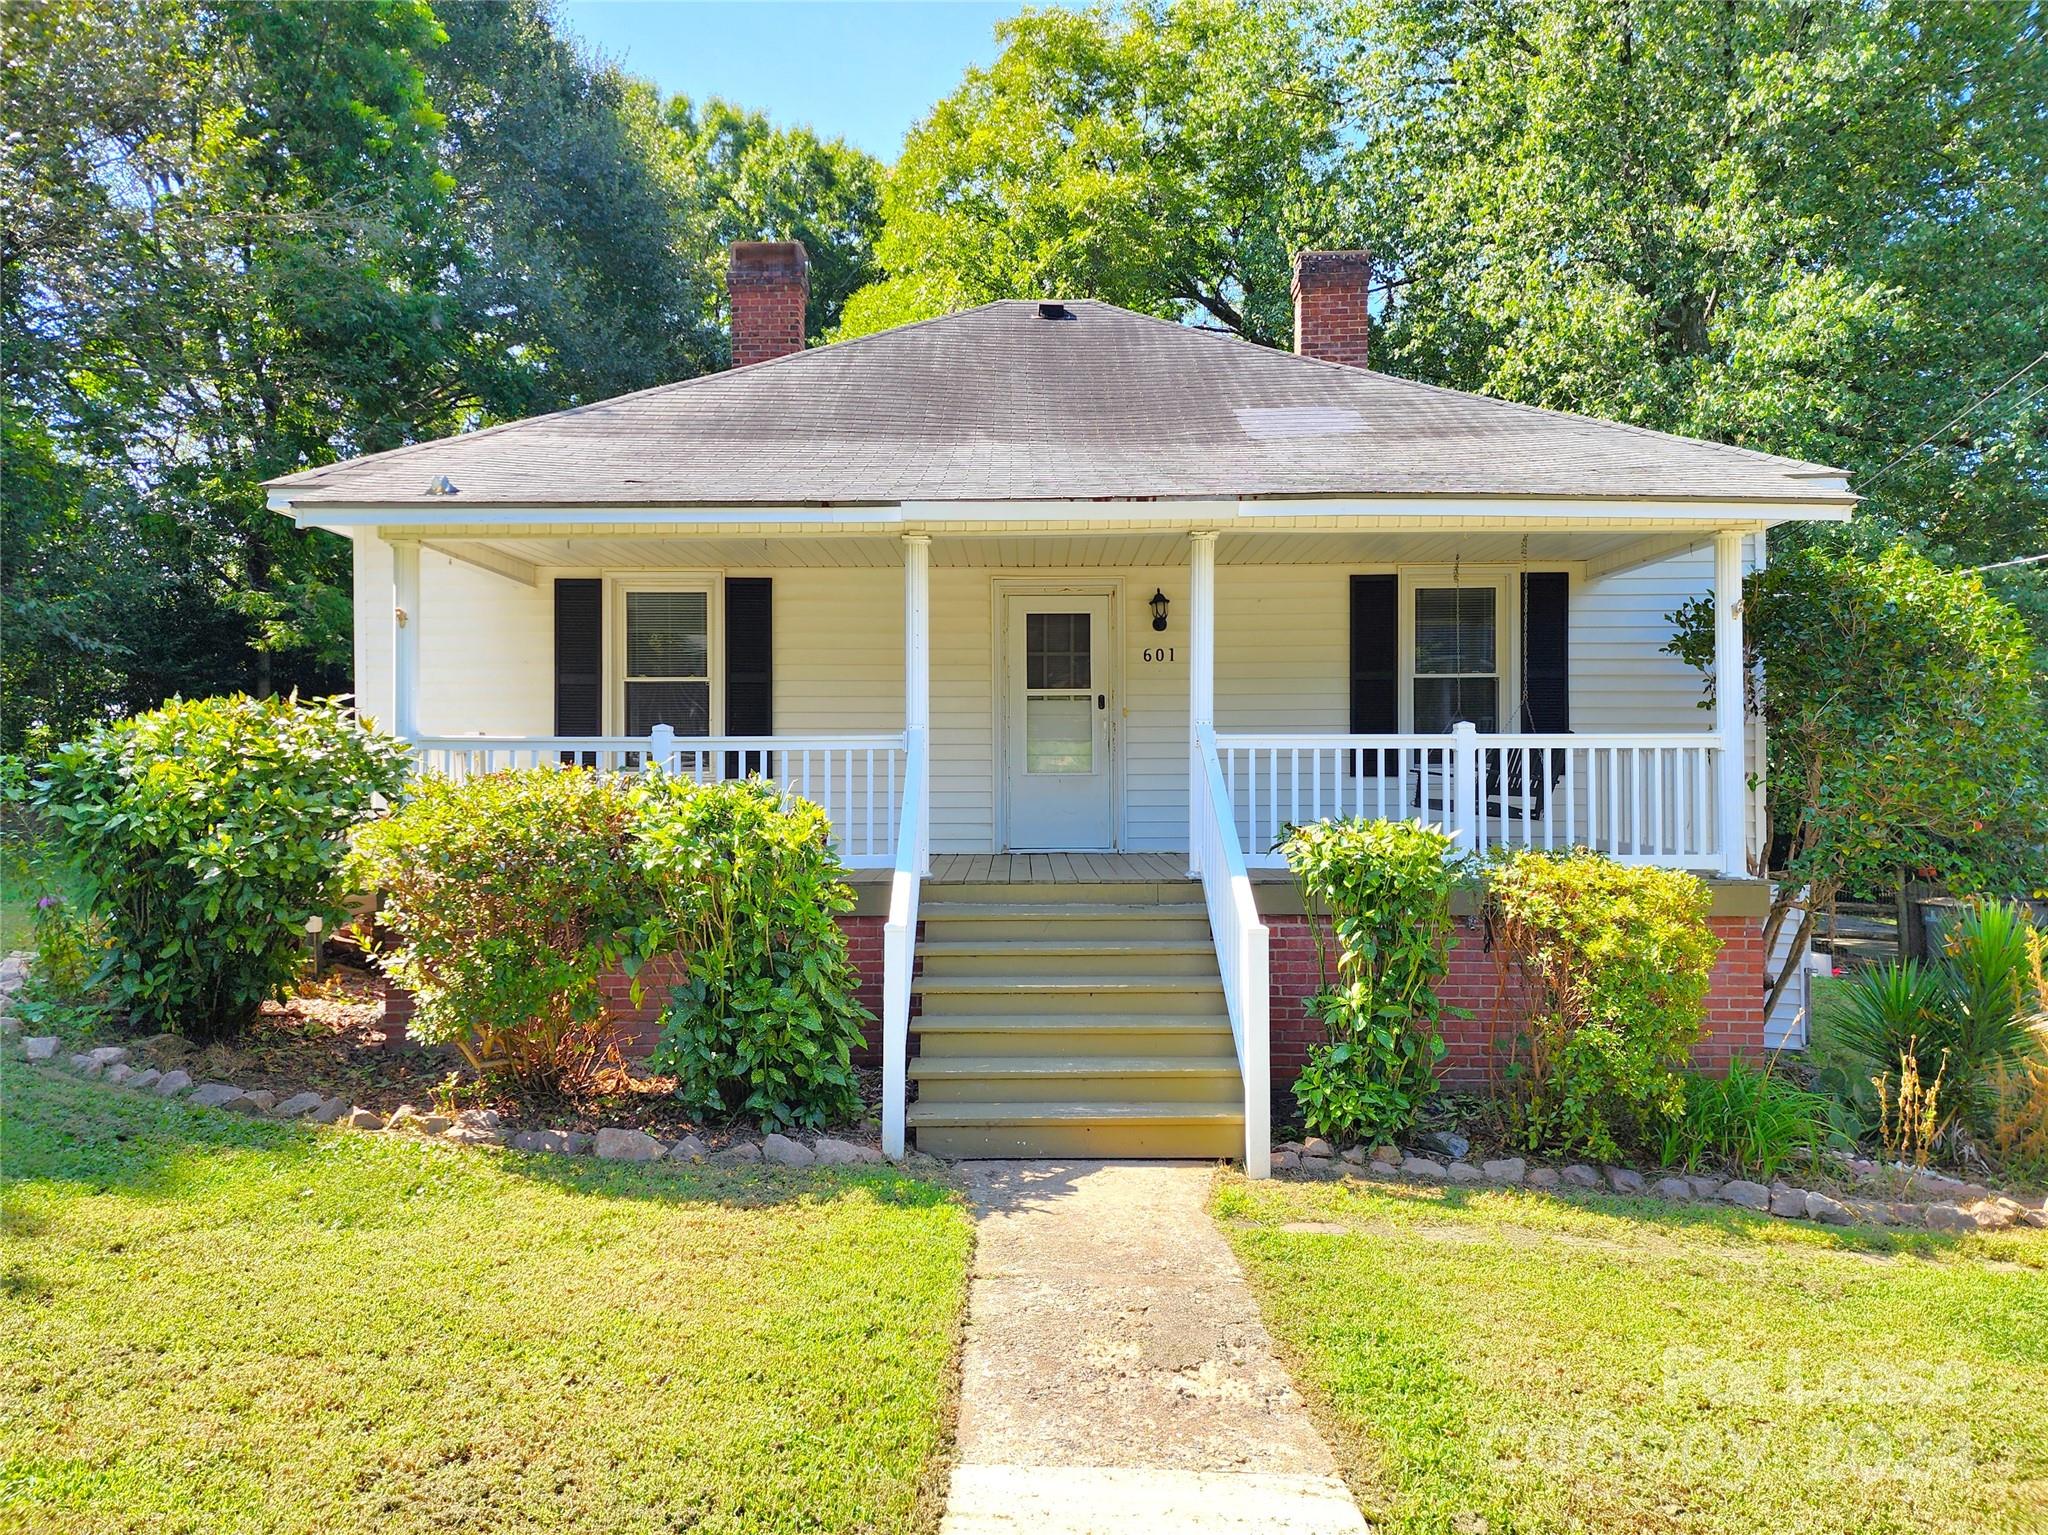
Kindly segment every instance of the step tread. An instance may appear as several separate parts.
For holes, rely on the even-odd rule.
[[[954,992],[1021,992],[1178,991],[1221,992],[1221,980],[1213,975],[1126,974],[1049,977],[1012,974],[921,975],[912,983],[912,991],[928,994]]]
[[[1228,1015],[1070,1014],[947,1014],[913,1017],[910,1021],[911,1032],[957,1033],[1010,1032],[1025,1034],[1048,1032],[1217,1033],[1229,1037]]]
[[[1208,1056],[1089,1056],[1051,1055],[1029,1056],[921,1056],[909,1062],[909,1074],[914,1078],[1056,1077],[1069,1076],[1239,1076],[1239,1067],[1234,1054]]]
[[[1018,920],[1022,919],[1191,920],[1206,918],[1207,906],[1200,902],[1146,903],[1089,902],[960,902],[940,900],[920,903],[920,918],[926,921],[970,920]]]
[[[919,945],[919,952],[928,957],[982,956],[989,957],[1066,956],[1096,954],[1164,955],[1214,955],[1214,943],[1206,939],[1104,937],[1071,939],[1009,938],[927,940]]]
[[[1149,1101],[1065,1102],[1054,1100],[1022,1100],[1000,1103],[954,1102],[935,1103],[922,1100],[910,1106],[907,1115],[910,1126],[1046,1124],[1101,1122],[1195,1123],[1240,1126],[1244,1118],[1241,1108],[1195,1101],[1185,1102]]]

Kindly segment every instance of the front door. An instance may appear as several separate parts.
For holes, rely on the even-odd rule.
[[[1115,716],[1112,605],[1108,594],[1012,594],[1005,598],[1005,804],[1008,848],[1015,850],[1107,851],[1116,844]]]

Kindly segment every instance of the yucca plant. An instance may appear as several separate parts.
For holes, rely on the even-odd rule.
[[[1998,1070],[2040,1056],[2047,1036],[2038,987],[2037,946],[2024,910],[2013,903],[1987,900],[1967,908],[1949,936],[1943,957],[1930,963],[1897,962],[1858,972],[1843,984],[1839,1013],[1832,1024],[1833,1044],[1855,1056],[1871,1075],[1899,1071],[1902,1056],[1910,1056],[1921,1080],[1943,1079],[1942,1130],[1956,1119],[1981,1132],[1993,1118]]]

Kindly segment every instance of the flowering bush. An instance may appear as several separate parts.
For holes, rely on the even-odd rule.
[[[1701,880],[1683,872],[1623,865],[1584,850],[1563,856],[1520,850],[1502,855],[1487,871],[1485,913],[1489,941],[1509,985],[1520,993],[1526,1027],[1499,1044],[1514,1131],[1528,1148],[1618,1160],[1625,1145],[1642,1144],[1660,1121],[1682,1117],[1685,1107],[1683,1065],[1704,1032],[1710,971],[1719,946],[1707,923],[1711,897]]]
[[[103,969],[111,1003],[146,1024],[210,1040],[245,1027],[263,1001],[282,994],[298,972],[307,919],[339,920],[348,832],[403,783],[407,769],[404,744],[362,728],[339,699],[314,702],[234,696],[169,702],[162,708],[105,726],[57,751],[32,791],[32,804],[87,890],[92,914],[105,923],[109,946]]]

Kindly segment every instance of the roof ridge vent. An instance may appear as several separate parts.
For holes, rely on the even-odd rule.
[[[1038,302],[1037,309],[1037,317],[1043,320],[1071,320],[1075,316],[1066,304],[1054,301]]]

